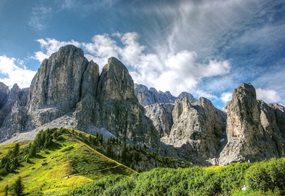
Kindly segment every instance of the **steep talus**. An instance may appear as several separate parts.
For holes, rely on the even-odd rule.
[[[219,164],[226,164],[239,161],[254,161],[268,159],[272,157],[279,157],[284,155],[284,146],[285,142],[284,137],[284,127],[282,127],[282,123],[278,123],[285,114],[279,111],[283,108],[276,105],[269,105],[262,101],[258,101],[256,98],[256,93],[254,88],[251,84],[243,83],[233,93],[232,99],[228,105],[227,130],[227,138],[228,142],[220,155]]]

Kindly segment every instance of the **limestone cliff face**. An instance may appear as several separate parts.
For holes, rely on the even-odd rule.
[[[1,97],[3,98],[0,104],[1,105],[0,110],[0,140],[3,138],[8,138],[12,136],[14,134],[21,131],[24,131],[24,126],[27,120],[27,112],[26,108],[28,97],[29,89],[20,89],[17,84],[14,85],[10,91],[9,89],[6,85],[2,84],[1,87]]]
[[[282,124],[277,123],[283,116],[285,114],[279,111],[283,108],[276,105],[269,105],[262,101],[257,101],[254,87],[250,84],[244,83],[239,86],[234,92],[231,100],[227,107],[228,112],[227,125],[227,138],[228,142],[220,155],[220,164],[227,164],[233,162],[250,160],[254,161],[267,159],[273,157],[278,157],[284,154],[284,143],[285,145],[284,134],[279,130],[283,130]]]
[[[95,63],[92,61],[90,61],[84,73],[83,74],[81,90],[81,100],[77,103],[75,112],[73,114],[73,118],[76,119],[74,123],[75,123],[75,127],[79,128],[78,129],[87,131],[88,127],[93,123],[96,118],[96,112],[98,109],[98,104],[95,99],[97,93],[97,89],[99,78],[99,66]]]
[[[104,101],[113,100],[120,100],[135,99],[134,90],[134,83],[127,69],[120,61],[113,57],[112,57],[108,59],[108,64],[105,65],[100,76],[98,88],[98,94],[99,99]]]
[[[125,66],[115,58],[110,58],[107,65],[105,65],[99,79],[97,91],[98,110],[96,115],[95,124],[98,127],[103,127],[110,131],[112,134],[126,142],[133,141],[134,143],[149,146],[158,144],[159,139],[151,122],[145,115],[145,110],[139,103],[134,93],[134,83]]]
[[[167,144],[172,145],[176,148],[181,148],[184,152],[184,157],[186,156],[195,162],[196,161],[201,163],[204,161],[211,161],[217,158],[224,137],[225,131],[225,115],[220,111],[215,108],[210,101],[205,98],[199,98],[197,102],[193,103],[189,102],[188,98],[184,98],[177,101],[172,112],[173,121],[173,125],[170,133],[168,137],[162,138],[162,141]]]
[[[8,99],[10,91],[8,85],[7,87],[4,83],[0,83],[0,126],[2,126],[5,119],[10,109],[11,111],[11,106],[8,106],[12,104],[7,104]]]
[[[158,133],[160,138],[166,137],[170,134],[171,128],[173,124],[173,120],[172,113],[174,106],[173,104],[165,103],[154,103],[156,104],[149,105],[145,107],[146,112],[146,116],[148,116],[152,121],[154,125],[156,130]]]
[[[184,96],[176,100],[175,105],[162,103],[158,104],[153,104],[146,107],[145,108],[147,112],[146,115],[152,120],[155,127],[160,136],[161,142],[170,146],[174,147],[179,156],[200,164],[217,164],[216,162],[220,149],[225,143],[224,139],[225,137],[225,128],[226,114],[215,108],[210,101],[204,98],[200,98],[197,102],[192,103],[192,97]]]
[[[72,108],[74,108],[79,101],[81,97],[81,88],[83,79],[83,75],[88,65],[88,60],[84,56],[82,50],[72,45],[68,45],[68,46],[60,48],[58,52],[51,55],[49,59],[44,60],[40,67],[31,84],[30,90],[29,111],[30,112],[40,109],[50,107],[55,107],[59,108],[63,112],[68,111]]]

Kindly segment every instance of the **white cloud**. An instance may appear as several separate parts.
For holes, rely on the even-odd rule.
[[[52,15],[52,11],[53,11],[51,7],[44,7],[43,5],[39,5],[41,6],[35,7],[32,10],[32,14],[29,21],[28,25],[38,31],[41,31],[45,29],[47,25],[48,21],[51,17]]]
[[[141,56],[145,48],[145,47],[139,44],[138,42],[139,36],[137,33],[133,32],[128,32],[121,36],[121,42],[126,46],[122,49],[121,54],[124,61],[129,64],[135,64],[139,63],[140,59]]]
[[[277,103],[282,101],[281,97],[278,94],[275,90],[268,89],[264,89],[258,88],[256,90],[257,95],[257,99],[262,100],[268,103]]]
[[[31,70],[26,69],[25,67],[21,66],[21,62],[20,62],[14,58],[10,58],[6,56],[0,56],[0,74],[3,74],[4,76],[5,77],[1,77],[0,80],[2,82],[10,87],[11,87],[16,83],[22,88],[29,87],[32,79],[34,76],[36,72]]]
[[[92,38],[92,42],[88,43],[82,43],[82,47],[86,50],[88,54],[86,55],[89,60],[94,60],[97,64],[102,65],[106,64],[108,58],[111,57],[117,57],[118,59],[120,49],[117,45],[115,41],[110,38],[108,34],[105,34],[101,35],[96,35]]]
[[[215,45],[222,40],[227,32],[241,27],[241,24],[247,24],[243,21],[248,21],[256,13],[260,12],[260,9],[264,3],[257,0],[246,1],[238,0],[227,1],[221,0],[216,0],[214,1],[177,1],[171,4],[167,3],[151,2],[141,7],[141,9],[134,8],[134,12],[138,12],[138,14],[146,15],[151,17],[156,16],[160,16],[157,18],[153,18],[153,20],[149,20],[150,26],[154,26],[148,31],[153,31],[152,34],[157,34],[153,40],[153,43],[167,47],[170,52],[175,52],[186,49],[197,52],[201,57],[206,58],[210,56],[216,48]]]
[[[226,103],[232,99],[232,93],[230,92],[225,92],[221,94],[221,98],[220,99],[224,102],[222,103]]]
[[[169,91],[176,95],[183,91],[194,91],[198,83],[204,78],[222,75],[229,73],[231,67],[229,61],[222,61],[212,60],[207,63],[197,63],[198,54],[192,51],[184,50],[174,53],[159,51],[156,53],[149,53],[145,52],[146,46],[139,44],[139,35],[135,32],[128,32],[124,34],[116,33],[111,36],[107,34],[97,35],[93,37],[91,42],[80,43],[76,41],[72,40],[68,42],[64,42],[53,39],[40,39],[37,41],[41,44],[42,51],[36,52],[34,58],[40,61],[58,50],[62,46],[68,44],[73,44],[82,47],[88,60],[94,60],[101,68],[106,63],[108,58],[112,56],[119,58],[129,69],[132,76],[135,82],[144,84],[150,87],[154,87],[159,90],[164,91]],[[207,94],[206,98],[213,98],[213,95]],[[118,43],[114,41],[118,39]]]
[[[230,64],[226,61],[211,61],[207,64],[200,64],[196,62],[198,56],[195,52],[191,51],[184,50],[173,54],[168,54],[166,58],[161,60],[162,68],[158,70],[158,74],[154,76],[153,81],[154,81],[152,85],[156,88],[160,90],[165,91],[169,90],[176,95],[183,91],[194,91],[197,85],[202,78],[215,76],[224,74],[228,73],[230,69]],[[151,72],[147,68],[146,73],[147,77],[143,79],[147,81],[149,77],[147,73]],[[212,96],[207,95],[207,98],[212,97]]]

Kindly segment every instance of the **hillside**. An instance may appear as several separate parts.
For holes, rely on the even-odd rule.
[[[28,158],[30,150],[32,145],[28,145],[31,143],[22,143],[20,146],[20,152],[18,156],[19,163],[20,166],[14,171],[4,175],[3,168],[1,171],[2,174],[0,182],[0,195],[4,195],[4,188],[7,184],[10,188],[19,176],[21,176],[25,188],[23,193],[32,193],[32,195],[39,195],[42,193],[45,195],[66,195],[67,192],[79,186],[99,179],[106,176],[125,175],[136,173],[135,171],[105,156],[92,148],[80,139],[82,138],[76,135],[88,135],[78,131],[65,129],[56,129],[43,132],[44,133],[49,131],[53,138],[52,142],[48,147],[38,151],[35,156]],[[13,149],[15,144],[10,144],[8,145],[0,146],[0,157],[2,162],[4,155],[7,155],[8,151]]]
[[[285,191],[285,184],[284,180],[285,170],[285,158],[273,159],[267,161],[252,163],[237,163],[224,166],[214,166],[208,167],[192,166],[186,162],[184,164],[185,169],[178,166],[183,164],[177,160],[173,160],[168,157],[161,157],[152,153],[148,153],[138,146],[127,146],[121,155],[121,146],[126,146],[113,138],[103,141],[102,135],[97,134],[93,136],[77,130],[62,128],[40,131],[33,142],[25,142],[0,146],[0,195],[5,195],[5,189],[8,184],[9,190],[9,194],[12,194],[13,184],[21,176],[24,187],[24,194],[35,195],[156,195],[284,195]],[[150,169],[156,167],[160,167],[149,171],[139,173],[132,169],[120,163],[109,158],[102,153],[114,158],[119,159],[134,168],[144,168],[138,165],[145,165],[145,169]],[[248,189],[245,191],[240,190],[245,184]],[[168,168],[177,166],[179,168]]]

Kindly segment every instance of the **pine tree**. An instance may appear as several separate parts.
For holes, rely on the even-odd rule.
[[[29,145],[29,157],[34,157],[35,156],[37,151],[37,148],[34,142],[30,147]]]
[[[22,196],[23,194],[24,186],[23,186],[21,177],[18,177],[18,178],[15,183],[13,187],[13,189],[14,195],[18,196]]]
[[[14,157],[18,156],[20,151],[20,147],[19,143],[16,143],[13,150],[13,155]]]

